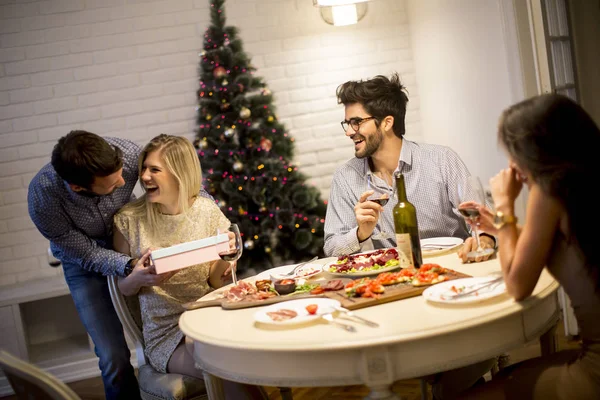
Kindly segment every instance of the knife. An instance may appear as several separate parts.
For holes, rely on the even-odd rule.
[[[379,324],[377,323],[364,318],[357,315],[352,311],[340,306],[333,306],[333,308],[343,313],[347,316],[355,319],[362,322],[368,326],[373,327],[379,327]]]

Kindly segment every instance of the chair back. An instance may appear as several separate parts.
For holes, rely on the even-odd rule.
[[[138,366],[139,367],[147,363],[144,351],[144,341],[142,331],[141,313],[138,296],[124,296],[120,291],[118,287],[118,276],[107,276],[108,281],[110,296],[119,319],[123,326],[125,333],[131,341],[135,347]]]
[[[4,350],[0,350],[0,367],[6,376],[18,399],[53,400],[82,400],[71,388],[57,378],[45,371],[12,355]]]
[[[138,380],[140,388],[141,400],[207,400],[206,388],[203,381],[189,376],[171,373],[159,373],[148,363],[144,353],[144,341],[142,331],[141,311],[138,296],[123,296],[118,287],[118,276],[107,276],[109,291],[114,307],[126,334],[135,346],[138,365]]]

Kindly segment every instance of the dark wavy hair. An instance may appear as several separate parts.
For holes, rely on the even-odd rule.
[[[530,172],[534,180],[544,192],[560,201],[568,213],[569,227],[568,240],[578,246],[584,255],[590,275],[596,282],[596,287],[600,289],[600,259],[597,247],[597,230],[600,225],[600,214],[589,209],[590,190],[597,181],[600,170],[597,159],[600,146],[600,130],[586,111],[576,103],[567,97],[555,94],[548,94],[531,98],[514,105],[503,112],[500,119],[498,138],[501,143],[518,165]]]
[[[123,167],[122,151],[118,147],[112,146],[105,140],[96,134],[81,130],[75,130],[60,139],[52,151],[51,164],[60,177],[68,183],[77,185],[89,190],[95,178],[96,177],[104,177],[113,174]]]
[[[348,105],[357,103],[361,104],[368,113],[375,118],[378,127],[381,120],[388,116],[394,117],[393,131],[397,137],[402,138],[405,133],[405,124],[406,106],[408,102],[407,89],[403,86],[397,73],[394,73],[390,78],[380,75],[368,80],[354,81],[349,81],[337,87],[336,93],[338,100],[338,104]]]

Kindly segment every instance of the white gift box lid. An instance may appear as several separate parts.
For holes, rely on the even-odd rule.
[[[164,248],[152,251],[151,256],[153,260],[167,257],[182,253],[183,253],[215,245],[219,243],[228,242],[228,234],[220,234],[218,235],[193,241],[187,242]]]

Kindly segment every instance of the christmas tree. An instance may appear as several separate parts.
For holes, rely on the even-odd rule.
[[[243,255],[238,262],[238,270],[242,275],[249,267],[259,269],[305,260],[314,256],[323,256],[323,229],[326,206],[316,188],[306,183],[306,178],[292,162],[294,146],[294,139],[277,119],[272,94],[261,78],[254,76],[255,70],[238,37],[236,27],[225,26],[224,0],[211,0],[210,4],[211,24],[205,31],[203,49],[200,53],[200,79],[198,93],[198,129],[195,143],[202,166],[205,187],[229,219],[239,225],[244,245]]]

